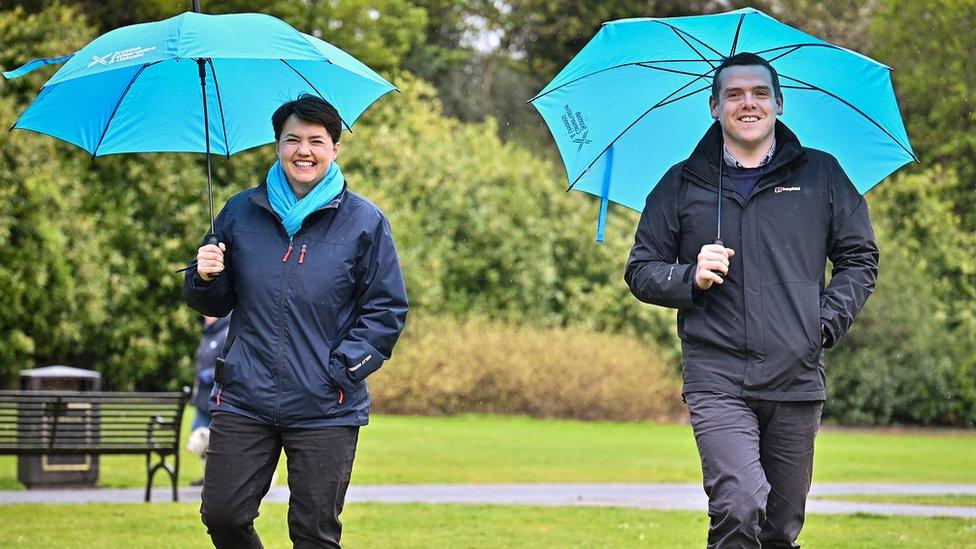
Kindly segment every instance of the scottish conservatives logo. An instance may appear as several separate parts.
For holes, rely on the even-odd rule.
[[[592,143],[592,140],[587,138],[589,130],[584,120],[583,114],[579,111],[573,111],[569,104],[564,105],[565,114],[561,117],[565,128],[573,142],[579,145],[577,153],[581,151],[584,145]]]
[[[121,62],[139,58],[156,49],[155,45],[148,47],[134,47],[116,51],[102,56],[92,55],[92,61],[85,68],[90,68],[96,65],[110,65]]]

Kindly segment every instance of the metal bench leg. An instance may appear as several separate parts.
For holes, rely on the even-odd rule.
[[[178,446],[176,452],[174,455],[174,460],[175,464],[173,472],[171,476],[172,480],[173,494],[173,502],[178,502],[178,482],[180,459],[179,448]]]
[[[160,469],[164,470],[169,476],[171,481],[173,501],[178,502],[178,496],[177,475],[175,470],[167,463],[164,455],[160,454],[160,461],[154,465],[150,466],[150,461],[151,453],[147,453],[147,464],[148,476],[145,497],[145,502],[150,502],[151,498],[151,489],[154,475]]]
[[[147,478],[147,482],[144,501],[148,503],[151,501],[151,492],[153,477],[155,472],[155,468],[151,466],[151,452],[147,452],[146,456]]]

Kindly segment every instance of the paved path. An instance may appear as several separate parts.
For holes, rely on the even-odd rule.
[[[440,485],[352,485],[347,496],[347,502],[490,504],[513,505],[580,506],[604,506],[677,510],[707,510],[707,501],[699,484],[444,484]],[[976,495],[976,485],[841,483],[820,483],[813,486],[807,508],[810,513],[837,514],[866,513],[874,514],[976,518],[976,507],[960,507],[839,501],[819,498],[833,495],[868,494],[949,494]],[[0,504],[35,503],[142,503],[144,490],[133,489],[118,489],[0,491]],[[289,493],[286,487],[277,486],[268,493],[266,501],[287,502]],[[180,488],[180,500],[184,502],[199,501],[200,488]],[[169,502],[170,492],[164,489],[153,490],[153,502]]]

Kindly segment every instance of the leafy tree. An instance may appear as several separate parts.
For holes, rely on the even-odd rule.
[[[717,11],[736,8],[753,7],[782,22],[836,45],[864,53],[870,48],[870,30],[873,18],[880,4],[878,0],[773,0],[735,0],[726,6],[721,2],[712,2],[711,9]]]
[[[92,220],[74,217],[84,203],[87,164],[84,156],[48,138],[23,132],[2,132],[0,136],[0,342],[0,378],[9,378],[21,369],[62,360],[80,361],[83,365],[91,363],[92,357],[87,351],[86,337],[107,319],[108,275],[97,256],[91,253],[105,245],[104,236]],[[69,9],[51,10],[28,16],[21,8],[0,13],[0,36],[4,37],[5,45],[0,52],[0,66],[11,67],[35,55],[55,55],[65,45],[76,48],[90,37],[91,30],[76,23],[78,13]],[[43,76],[32,74],[4,85],[0,90],[0,119],[9,128],[27,100],[41,85]]]
[[[970,232],[976,232],[976,211],[971,207],[976,195],[976,100],[976,70],[970,58],[976,47],[976,34],[972,27],[976,17],[976,3],[972,0],[937,0],[930,2],[916,2],[909,0],[892,0],[883,3],[872,23],[871,31],[872,53],[894,69],[893,77],[907,128],[923,169],[935,163],[954,168],[958,174],[958,186],[951,190],[955,209]]]
[[[936,166],[922,173],[897,176],[869,194],[870,202],[881,251],[881,261],[878,287],[848,336],[827,356],[830,396],[825,413],[846,423],[886,424],[892,421],[976,425],[976,343],[971,336],[976,330],[976,310],[972,286],[959,286],[960,281],[972,279],[974,269],[969,256],[958,251],[972,248],[976,236],[962,230],[945,192],[956,185],[955,175]]]
[[[364,0],[268,0],[201,0],[201,12],[212,14],[259,12],[279,17],[304,32],[315,35],[349,52],[375,70],[392,71],[398,68],[401,60],[412,47],[423,39],[423,29],[426,24],[426,10],[409,0],[390,0],[380,3]],[[26,3],[26,9],[32,13],[63,4],[72,5],[95,25],[98,34],[123,26],[171,17],[192,10],[192,0],[33,0]],[[0,0],[0,9],[11,9],[22,2]],[[69,53],[63,47],[59,54]]]
[[[703,13],[710,2],[699,0],[677,3],[664,0],[610,0],[599,2],[564,2],[557,0],[512,0],[506,3],[510,8],[504,26],[503,46],[510,52],[524,59],[529,72],[546,82],[556,75],[561,68],[572,59],[596,33],[603,22],[630,17],[667,17]]]

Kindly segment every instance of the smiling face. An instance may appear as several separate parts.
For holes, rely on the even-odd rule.
[[[339,143],[334,143],[324,125],[306,122],[291,114],[282,126],[280,137],[276,144],[276,149],[281,165],[290,184],[296,195],[301,198],[323,179],[331,164],[337,158],[339,151]]]
[[[783,113],[783,97],[775,97],[771,74],[768,69],[760,65],[737,65],[727,67],[721,71],[718,98],[710,97],[711,116],[720,122],[726,146],[734,156],[738,153],[746,155],[767,152],[772,143],[776,118]]]

